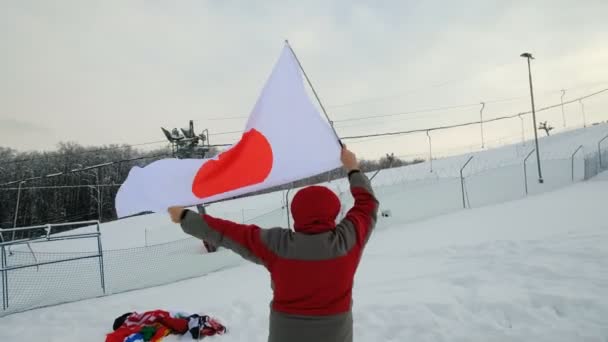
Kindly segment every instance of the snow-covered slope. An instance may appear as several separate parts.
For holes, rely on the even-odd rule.
[[[451,157],[433,161],[433,173],[428,162],[381,171],[373,181],[382,199],[392,202],[396,196],[413,208],[401,216],[404,223],[455,211],[462,208],[461,187],[459,176],[460,169],[469,156],[475,156],[465,170],[467,205],[477,207],[523,197],[525,188],[522,172],[522,160],[533,147],[533,141],[527,141],[525,145],[517,144],[470,154]],[[570,156],[580,145],[584,146],[583,153],[579,153],[575,159],[574,177],[576,182],[583,178],[583,155],[597,151],[597,141],[608,134],[608,124],[569,131],[540,139],[540,149],[544,163],[546,183],[541,186],[535,182],[536,163],[532,157],[528,162],[529,194],[541,193],[571,184],[571,167]],[[171,223],[165,213],[156,213],[101,224],[103,249],[113,250],[148,246],[182,240],[188,237]],[[286,211],[281,209],[285,203],[285,191],[273,193],[215,204],[209,207],[209,212],[214,215],[239,222],[254,223],[263,226],[287,225]],[[33,246],[35,252],[72,252],[93,251],[97,249],[96,241],[71,240],[49,244],[37,244]],[[327,185],[342,195],[346,207],[350,203],[347,180],[338,180]],[[393,212],[399,212],[396,206],[387,206]],[[87,227],[81,231],[93,231],[95,227]]]
[[[594,181],[608,181],[608,171],[605,171],[599,174],[591,180]]]
[[[605,209],[608,196],[608,174],[604,173],[592,181],[516,201],[463,211],[409,224],[385,223],[384,227],[375,232],[365,252],[356,278],[354,295],[355,341],[605,341],[608,336],[608,213]],[[104,333],[109,332],[114,318],[127,311],[163,308],[205,313],[219,317],[229,328],[229,334],[212,339],[219,341],[266,341],[268,305],[271,295],[268,276],[261,266],[246,264],[241,266],[178,283],[11,315],[0,319],[0,341],[78,341],[101,340]],[[166,341],[176,341],[177,337],[169,337]]]
[[[544,185],[537,183],[533,157],[529,162],[526,184],[518,151],[525,151],[520,144],[476,153],[471,169],[467,168],[463,186],[459,177],[453,177],[454,169],[459,176],[459,169],[468,156],[460,156],[434,161],[433,172],[429,172],[430,163],[381,171],[373,182],[382,210],[392,213],[389,217],[379,217],[378,231],[392,227],[405,227],[414,222],[436,219],[440,216],[456,212],[460,215],[472,215],[470,210],[463,211],[463,204],[470,208],[489,210],[497,204],[524,198],[526,188],[534,201],[541,201],[548,192],[576,183],[583,178],[584,162],[580,153],[572,165],[569,157],[543,160]],[[101,227],[104,255],[105,295],[166,284],[203,275],[240,264],[243,260],[226,251],[207,255],[200,241],[188,237],[162,213],[104,223]],[[90,298],[102,295],[100,269],[97,259],[89,259],[53,264],[39,268],[28,268],[11,272],[9,279],[10,310],[0,312],[0,316],[36,307]],[[263,195],[215,204],[209,208],[210,214],[239,222],[254,223],[264,227],[287,226],[285,191]],[[32,254],[26,246],[17,246],[7,258],[8,265],[22,265],[39,261],[52,261],[83,256],[97,251],[97,239],[31,243]],[[542,139],[541,146],[546,159],[548,154],[559,157],[581,145],[585,146],[587,154],[593,152],[598,140],[608,133],[608,125],[601,125],[582,130],[577,130]],[[524,219],[542,228],[551,222],[552,212],[567,212],[578,205],[571,197],[569,202],[546,208]],[[485,235],[486,230],[480,230],[476,235],[464,234],[466,227],[450,230],[440,237],[450,243],[458,242],[473,243],[476,237]],[[344,210],[352,204],[346,180],[336,180],[327,185],[341,195]],[[490,224],[502,227],[501,234],[509,232],[513,227],[500,225],[508,220],[497,219]],[[584,218],[572,216],[571,224],[580,225]],[[429,228],[429,240],[439,241],[434,230]],[[516,223],[514,227],[529,227],[527,223]],[[87,227],[80,231],[92,231],[96,227]],[[597,160],[591,160],[591,166],[596,165]],[[473,216],[469,220],[473,223],[477,218]],[[499,211],[492,216],[501,217]],[[602,203],[603,198],[597,198],[598,203]],[[297,191],[291,191],[290,198]],[[490,229],[490,234],[498,234]]]

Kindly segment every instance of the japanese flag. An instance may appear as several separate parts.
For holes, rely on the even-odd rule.
[[[286,44],[250,115],[241,139],[229,149],[212,159],[166,159],[154,162],[142,168],[134,167],[118,191],[115,202],[118,217],[124,217],[147,211],[161,212],[174,205],[188,206],[215,201],[285,184],[331,170],[340,166],[340,144],[330,124],[315,107],[307,94],[299,65],[290,47]]]

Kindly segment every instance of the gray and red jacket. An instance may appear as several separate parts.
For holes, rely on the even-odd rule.
[[[281,228],[263,229],[254,225],[244,225],[188,211],[183,217],[181,227],[188,234],[232,250],[248,260],[266,267],[271,275],[273,294],[271,306],[269,342],[325,341],[332,342],[352,342],[352,292],[354,277],[365,245],[376,223],[378,204],[368,178],[361,172],[356,171],[348,175],[355,203],[341,222],[329,225],[312,217],[304,232],[293,231]],[[312,208],[322,209],[318,203],[311,203]]]

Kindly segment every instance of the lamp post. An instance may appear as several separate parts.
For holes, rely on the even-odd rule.
[[[483,111],[485,107],[485,102],[480,102],[481,106],[482,106],[480,110],[480,119],[481,137],[481,146],[483,150],[485,147],[484,139],[483,122]]]
[[[584,105],[582,101],[583,100],[579,100],[580,106],[581,104],[581,109],[583,118],[584,128],[586,128],[586,123],[585,110]]]
[[[538,141],[537,127],[536,120],[534,99],[533,90],[531,71],[531,65],[530,60],[535,58],[531,54],[526,52],[521,54],[520,56],[527,59],[528,70],[529,74],[529,85],[530,89],[531,101],[533,120],[533,128],[535,139],[536,151],[539,182],[541,185],[544,181],[542,176],[540,156]]]

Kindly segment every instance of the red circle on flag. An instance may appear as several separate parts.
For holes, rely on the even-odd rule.
[[[255,129],[251,130],[243,134],[242,138],[237,144],[227,151],[222,153],[215,159],[209,160],[203,164],[195,176],[192,187],[193,194],[199,198],[206,198],[223,193],[263,182],[271,172],[273,164],[273,153],[272,148],[269,142],[263,134]]]

